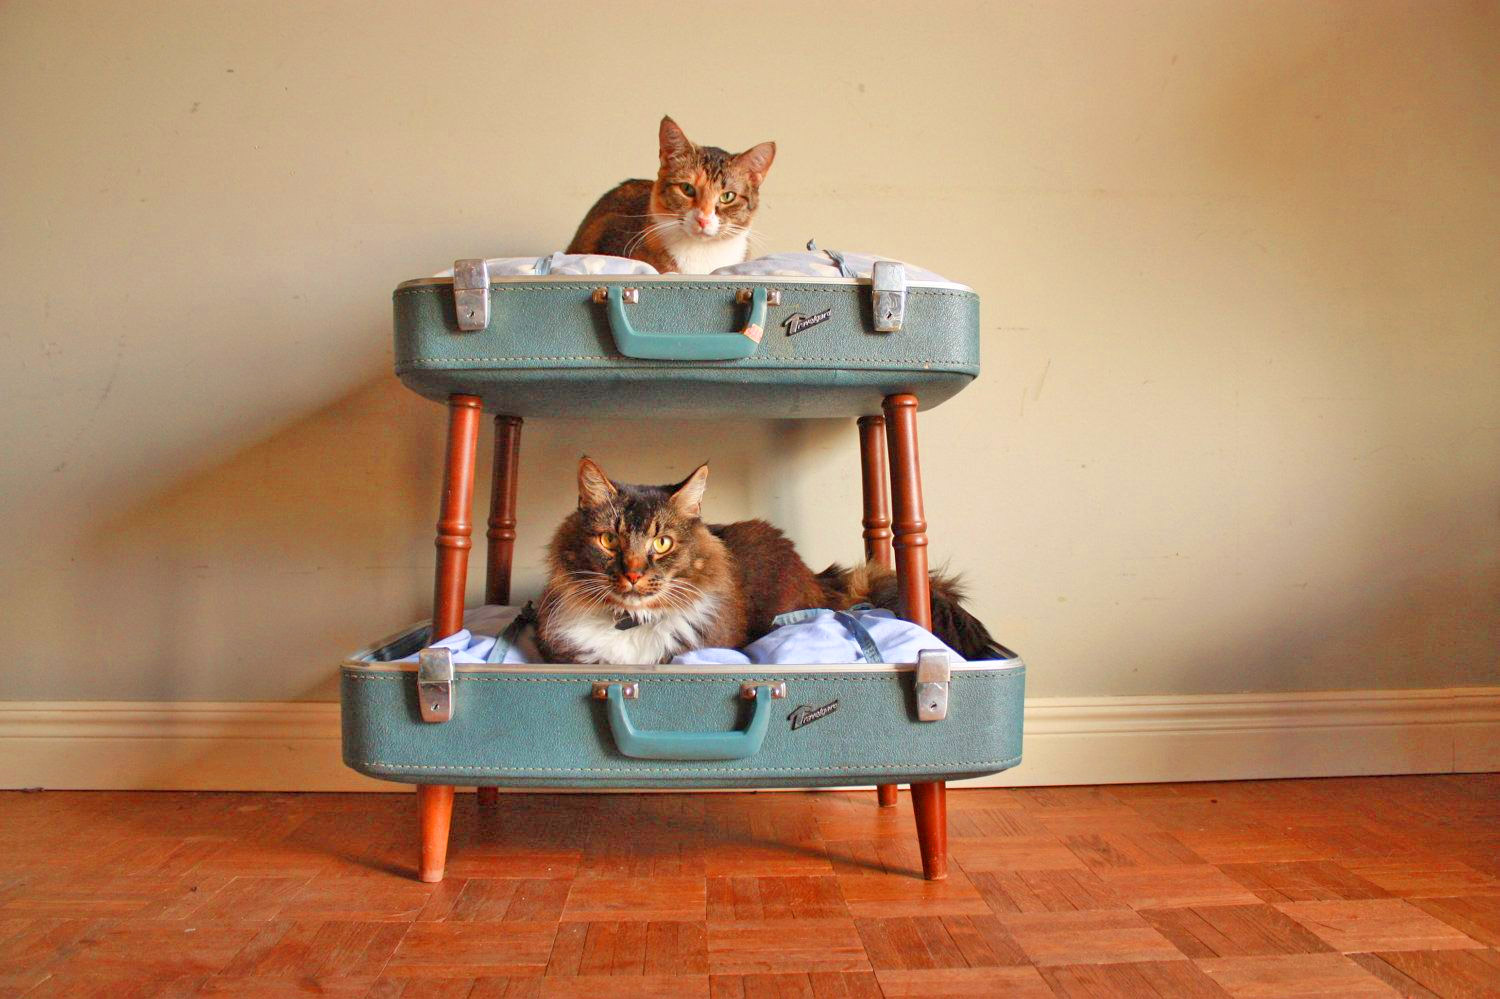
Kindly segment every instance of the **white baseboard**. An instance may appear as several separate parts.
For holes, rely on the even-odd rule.
[[[989,786],[1042,785],[1500,771],[1500,687],[1141,697],[1033,699],[1026,704],[1025,762],[1016,770],[971,783]],[[402,786],[361,777],[341,765],[338,704],[291,702],[0,702],[0,788],[312,791],[401,790]]]

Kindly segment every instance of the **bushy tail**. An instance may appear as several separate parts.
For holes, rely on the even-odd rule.
[[[1011,658],[1015,655],[997,642],[982,623],[963,606],[966,596],[959,577],[934,570],[930,575],[932,633],[967,660],[987,660]],[[817,577],[828,596],[829,606],[845,609],[863,603],[901,614],[897,576],[893,569],[872,561],[852,568],[832,564]]]

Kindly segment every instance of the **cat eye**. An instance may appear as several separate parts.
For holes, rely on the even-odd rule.
[[[663,554],[671,550],[673,546],[673,541],[671,537],[663,535],[654,538],[652,544],[654,551],[659,554]]]
[[[683,193],[690,198],[696,197],[697,191],[694,185],[687,183],[682,183],[679,186]]]
[[[737,195],[735,191],[724,191],[720,196],[719,201],[723,204],[730,204],[736,199]]]
[[[614,551],[618,546],[618,540],[615,534],[611,532],[604,532],[597,535],[596,540],[599,545],[604,549],[608,551]]]

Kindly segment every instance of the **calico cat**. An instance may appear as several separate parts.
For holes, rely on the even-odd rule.
[[[752,221],[758,206],[758,190],[775,157],[775,143],[764,142],[736,155],[719,148],[692,144],[671,117],[663,117],[659,129],[660,168],[656,180],[628,179],[600,198],[588,212],[566,250],[570,254],[605,254],[642,260],[663,273],[706,274],[721,267],[748,260]]]
[[[549,549],[550,576],[538,604],[537,640],[546,663],[658,665],[689,649],[742,646],[768,633],[777,614],[810,606],[845,609],[863,601],[894,610],[898,607],[895,572],[872,562],[851,570],[835,565],[815,575],[781,532],[761,519],[709,526],[699,515],[709,472],[706,463],[676,485],[648,486],[612,482],[595,462],[584,456],[578,468],[579,505],[558,529]],[[962,594],[954,581],[936,573],[932,579],[934,633],[966,659],[1000,658],[1003,651],[980,622],[961,607]]]

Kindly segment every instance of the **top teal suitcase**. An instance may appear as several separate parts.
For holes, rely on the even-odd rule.
[[[458,261],[454,276],[407,281],[394,291],[395,368],[404,384],[430,399],[445,401],[453,394],[480,395],[487,410],[519,416],[808,418],[877,414],[884,396],[912,392],[927,409],[953,396],[979,373],[979,296],[961,284],[907,280],[903,264],[881,260],[868,278],[816,278],[781,276],[585,275],[490,277],[483,260]]]

